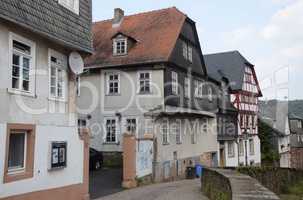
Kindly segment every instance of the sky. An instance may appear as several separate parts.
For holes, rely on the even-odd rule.
[[[303,0],[231,0],[227,1],[217,0],[148,0],[141,1],[135,0],[113,0],[109,1],[97,0],[93,0],[93,21],[97,21],[109,19],[113,17],[114,8],[122,8],[127,15],[170,7],[175,6],[196,22],[203,54],[213,53],[234,50],[239,50],[249,61],[255,65],[255,69],[264,95],[263,99],[303,99]]]

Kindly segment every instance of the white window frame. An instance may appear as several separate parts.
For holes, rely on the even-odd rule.
[[[185,77],[184,82],[184,94],[185,98],[190,98],[191,94],[191,81],[189,77]]]
[[[176,144],[182,144],[182,140],[181,125],[181,120],[177,119],[179,120],[177,120],[171,125],[171,129],[176,138]]]
[[[254,155],[255,155],[255,149],[254,140],[253,139],[249,139],[249,152],[251,156]]]
[[[79,76],[77,76],[76,81],[76,93],[79,98],[81,95],[81,77]]]
[[[118,137],[117,139],[118,135],[118,127],[119,129],[118,119],[113,117],[107,117],[105,118],[104,119],[104,124],[105,130],[104,128],[105,132],[104,143],[109,144],[114,144],[118,143]],[[107,121],[110,120],[115,120],[115,141],[107,141]]]
[[[174,95],[178,95],[179,93],[179,86],[178,77],[178,73],[174,71],[172,71],[171,74],[171,79],[172,83],[171,84],[172,90],[172,94]]]
[[[162,143],[163,145],[167,145],[171,142],[170,141],[169,135],[170,137],[169,130],[169,122],[167,121],[163,121],[165,122],[162,122],[161,127],[162,139]]]
[[[130,117],[126,117],[125,120],[125,126],[124,129],[125,127],[125,132],[129,133],[133,133],[137,134],[138,132],[138,118],[129,116]],[[127,121],[129,120],[135,120],[135,132],[130,132],[126,129],[128,129],[128,125],[129,125]]]
[[[9,53],[10,73],[10,85],[8,89],[8,93],[18,94],[35,97],[35,86],[36,78],[34,73],[36,68],[36,44],[32,41],[16,34],[11,32],[9,34]],[[21,86],[22,82],[19,83],[20,85],[18,89],[17,88],[13,88],[12,82],[13,68],[13,55],[14,53],[30,59],[29,64],[29,89],[28,91],[20,89],[22,88]],[[13,49],[13,41],[16,41],[24,44],[30,47],[31,51],[30,55],[25,54],[22,52]],[[23,73],[20,73],[20,78],[18,79],[23,79]],[[20,69],[19,69],[19,73],[22,70]],[[20,65],[21,67],[21,62]]]
[[[302,129],[302,121],[300,120],[298,120],[297,125],[298,123],[298,128],[301,129]]]
[[[127,38],[123,37],[120,36],[120,37],[113,39],[113,53],[116,57],[117,56],[127,55],[128,51],[128,42]],[[125,52],[122,52],[122,48],[120,46],[120,52],[118,52],[118,44],[122,42],[124,42],[124,49],[123,51]]]
[[[208,99],[211,103],[213,100],[213,91],[211,87],[208,87]]]
[[[106,92],[107,90],[106,94],[110,96],[120,95],[121,94],[120,91],[121,77],[119,72],[107,72],[106,75]],[[115,92],[111,93],[110,90],[110,84],[112,81],[114,85],[115,82],[118,82],[118,91],[116,94]],[[118,80],[110,80],[110,76],[116,76],[116,75],[118,76]]]
[[[66,102],[67,101],[68,83],[69,79],[68,81],[67,62],[67,57],[64,55],[54,50],[50,49],[49,50],[48,56],[49,64],[49,98],[50,100]],[[62,97],[58,95],[58,71],[61,70],[62,72],[63,77],[62,90]],[[52,68],[56,68],[55,83],[55,89],[56,93],[54,96],[51,91],[52,83],[51,79],[52,77],[51,72]],[[57,63],[55,65],[51,60],[52,56],[53,57],[57,59]]]
[[[244,142],[241,138],[239,141],[239,156],[244,156]]]
[[[192,46],[188,44],[188,48],[187,46],[188,52],[188,62],[189,60],[192,64],[193,60],[193,47]]]
[[[227,143],[228,157],[231,158],[235,157],[235,146],[234,142],[230,141],[228,142]]]
[[[10,169],[9,167],[8,169],[8,173],[9,175],[14,174],[20,173],[24,172],[26,168],[27,154],[27,140],[28,134],[25,130],[24,132],[22,131],[12,131],[10,134],[10,135],[15,134],[23,134],[25,135],[24,144],[24,156],[23,167]]]
[[[188,58],[188,46],[186,42],[184,41],[182,41],[183,58],[184,57],[187,61]]]
[[[138,94],[143,95],[147,94],[151,94],[152,92],[152,72],[150,71],[138,71],[137,75],[138,79],[137,83],[138,87]],[[149,81],[149,91],[145,91],[141,92],[141,86],[140,82],[143,81],[145,81],[144,86],[146,83],[146,81]],[[149,75],[149,80],[146,79],[142,80],[141,81],[140,75],[143,73],[148,73]]]
[[[79,10],[80,6],[79,4],[79,0],[58,0],[58,3],[62,5],[64,7],[78,15],[79,15]],[[73,5],[70,4],[73,2]]]
[[[203,82],[199,80],[195,80],[194,82],[195,90],[195,97],[198,98],[203,98]]]

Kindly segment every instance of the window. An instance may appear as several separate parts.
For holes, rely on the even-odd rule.
[[[50,94],[51,98],[61,99],[65,99],[65,91],[67,75],[65,69],[64,71],[63,61],[53,56],[51,56],[50,61],[51,59],[50,72]]]
[[[127,39],[125,38],[118,38],[114,39],[114,46],[113,44],[114,48],[113,46],[114,51],[114,53],[113,51],[114,55],[126,55],[127,53]]]
[[[302,121],[298,120],[298,128],[300,128],[301,130],[302,126]]]
[[[59,4],[60,4],[66,8],[77,14],[79,14],[79,0],[59,0]]]
[[[129,133],[136,133],[137,129],[137,120],[133,118],[131,119],[126,119],[126,131]]]
[[[185,77],[184,84],[184,95],[186,98],[190,98],[191,90],[190,92],[190,87],[191,83],[190,82],[190,78],[186,77]]]
[[[171,72],[172,82],[172,94],[178,95],[179,93],[178,87],[179,89],[178,80],[178,73],[174,72]]]
[[[67,166],[67,161],[66,163],[67,157],[67,143],[65,142],[52,142],[51,147],[51,164],[50,169],[54,169],[63,168]]]
[[[239,140],[239,155],[242,156],[244,155],[244,144],[243,140]]]
[[[116,120],[114,119],[107,119],[106,122],[106,142],[109,143],[113,143],[117,142],[116,133]]]
[[[151,93],[151,83],[150,85],[151,79],[151,73],[149,72],[139,72],[139,93],[142,94]]]
[[[202,98],[203,96],[203,85],[202,81],[195,80],[194,87],[195,85],[195,97],[198,98]]]
[[[211,87],[208,87],[208,100],[211,101],[213,100],[213,92]]]
[[[193,50],[192,46],[188,45],[188,59],[192,64],[193,58]]]
[[[107,76],[107,94],[110,95],[119,95],[120,93],[120,74],[116,73],[109,73]]]
[[[186,42],[184,40],[183,43],[183,56],[187,61],[188,57],[188,47]]]
[[[176,138],[176,142],[177,144],[181,144],[182,142],[181,127],[181,122],[182,121],[178,120],[176,122],[172,124],[171,129],[172,129],[172,133],[174,134]]]
[[[33,177],[34,155],[35,143],[35,125],[19,124],[7,124],[7,140],[6,144],[7,148],[6,154],[4,174],[4,183],[8,183],[25,179]]]
[[[14,172],[16,172],[24,170],[25,166],[26,150],[26,139],[27,135],[26,132],[11,132],[11,134],[9,140],[9,145],[8,164],[8,171],[9,173]]]
[[[162,125],[161,130],[162,128],[161,132],[162,130],[162,143],[165,145],[169,144],[169,137],[168,126],[168,122],[164,122]]]
[[[196,144],[197,142],[197,133],[195,131],[191,131],[191,142],[192,144]]]
[[[228,142],[228,157],[234,157],[235,155],[234,142]]]
[[[183,55],[184,58],[192,63],[193,59],[193,50],[192,46],[188,43],[184,41],[183,41],[182,45]]]
[[[76,81],[76,88],[77,86],[76,90],[77,96],[80,97],[81,93],[81,81],[80,76],[77,76]]]
[[[255,140],[251,139],[250,138],[249,143],[250,155],[254,155],[254,141]]]
[[[27,44],[24,43],[13,39],[12,42],[12,88],[18,90],[26,92],[30,92],[30,72],[32,69],[33,50],[31,45]]]

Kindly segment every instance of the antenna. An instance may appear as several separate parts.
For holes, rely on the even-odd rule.
[[[84,62],[81,56],[78,52],[72,52],[69,56],[69,64],[72,71],[74,73],[77,75],[81,75],[79,74],[83,73],[84,67]]]

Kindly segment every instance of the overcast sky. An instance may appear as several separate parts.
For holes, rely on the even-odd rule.
[[[276,98],[283,99],[303,99],[303,0],[251,0],[249,1],[237,0],[224,1],[220,0],[148,0],[141,1],[135,0],[112,0],[108,1],[100,0],[93,0],[93,20],[98,21],[112,18],[114,8],[120,7],[125,11],[126,15],[175,6],[186,14],[196,22],[202,48],[203,54],[234,50],[239,50],[249,61],[255,65],[257,73],[265,98],[270,99]]]

